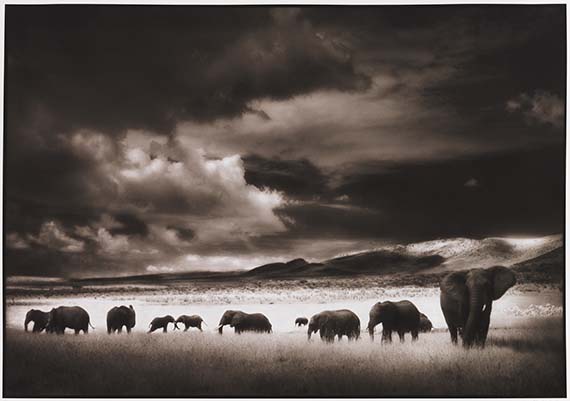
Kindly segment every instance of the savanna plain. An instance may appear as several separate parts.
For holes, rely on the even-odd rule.
[[[439,290],[433,282],[422,286],[400,286],[383,282],[380,278],[368,277],[351,279],[276,280],[216,283],[155,285],[62,287],[14,288],[6,293],[4,361],[4,396],[375,396],[428,396],[561,397],[566,395],[565,350],[562,289],[558,286],[524,283],[511,288],[506,295],[494,304],[490,330],[486,347],[469,349],[452,345],[439,306]],[[434,331],[422,334],[414,344],[408,334],[403,344],[396,337],[392,344],[381,344],[378,334],[373,343],[365,330],[370,307],[377,301],[409,299],[433,321]],[[32,308],[46,310],[59,305],[80,305],[88,311],[95,329],[84,335],[66,334],[62,336],[24,332],[23,324],[26,311]],[[349,308],[359,315],[362,330],[360,341],[350,342],[345,338],[333,344],[324,344],[317,335],[308,342],[305,328],[294,327],[294,319],[324,310]],[[273,334],[236,334],[227,326],[222,336],[216,332],[217,321],[226,308],[265,313],[273,324]],[[150,319],[167,314],[200,314],[207,325],[203,330],[175,331],[146,333]],[[131,334],[107,335],[105,328],[105,313],[114,305],[132,304],[137,312],[137,324]]]

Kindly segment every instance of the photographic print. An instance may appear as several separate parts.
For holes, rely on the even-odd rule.
[[[566,5],[291,5],[5,5],[3,196],[3,397],[189,397],[441,397],[566,397],[565,289]]]

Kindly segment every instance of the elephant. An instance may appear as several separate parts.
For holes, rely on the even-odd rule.
[[[90,317],[86,310],[78,306],[69,307],[65,306],[61,306],[57,308],[53,308],[49,313],[48,320],[46,327],[46,331],[50,333],[64,334],[66,328],[70,328],[74,330],[77,336],[82,330],[86,335],[88,332],[89,326],[93,327],[90,323]]]
[[[473,269],[466,271],[459,271],[450,273],[444,277],[440,283],[440,305],[450,333],[452,343],[457,344],[458,330],[463,340],[463,346],[468,347],[475,345],[483,347],[487,337],[490,321],[492,302],[502,297],[508,289],[516,284],[516,276],[512,269],[502,266],[495,266],[484,269]]]
[[[225,311],[220,320],[218,327],[218,333],[223,334],[223,325],[229,325],[234,328],[235,334],[240,334],[245,331],[249,331],[265,333],[272,333],[272,326],[269,320],[265,315],[258,313],[249,314],[241,311],[228,310]]]
[[[169,323],[175,323],[175,319],[170,315],[166,315],[166,316],[154,318],[149,325],[150,329],[149,329],[148,333],[151,333],[160,328],[162,328],[164,333],[168,332],[167,331],[167,327]]]
[[[392,342],[392,332],[397,331],[401,342],[404,342],[406,332],[411,332],[412,337],[412,341],[418,340],[418,336],[420,320],[420,313],[416,306],[410,301],[404,300],[396,302],[388,301],[376,303],[370,310],[369,317],[368,329],[371,340],[374,341],[374,329],[377,324],[382,323],[383,327],[382,336],[382,341]]]
[[[136,324],[136,314],[134,309],[132,305],[128,307],[124,306],[114,307],[108,311],[107,318],[107,330],[108,334],[114,333],[116,331],[121,334],[123,326],[125,326],[128,334]]]
[[[295,325],[299,327],[303,326],[308,324],[308,319],[305,317],[298,317],[295,321]]]
[[[420,332],[430,332],[433,328],[432,322],[429,319],[425,314],[421,313],[420,312],[419,331]]]
[[[205,323],[202,318],[198,315],[190,315],[192,316],[184,315],[180,315],[176,320],[174,324],[175,325],[174,330],[179,329],[179,328],[176,323],[183,323],[185,327],[184,331],[186,331],[191,327],[195,327],[202,331],[202,326],[201,328],[202,323],[206,324]]]
[[[34,325],[32,329],[32,333],[38,333],[43,331],[46,327],[48,323],[49,317],[49,312],[44,312],[40,310],[32,309],[27,312],[25,319],[25,331],[28,332],[28,325],[30,322],[34,322]]]
[[[320,332],[320,336],[323,341],[330,342],[334,341],[335,336],[338,336],[339,341],[345,334],[349,340],[357,340],[360,336],[360,321],[357,315],[351,311],[346,309],[341,310],[324,311],[312,316],[308,325],[307,337],[310,341],[312,333]]]

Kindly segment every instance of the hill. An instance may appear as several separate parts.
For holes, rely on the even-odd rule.
[[[552,235],[546,237],[526,239],[502,238],[469,239],[463,238],[440,239],[403,245],[393,245],[341,255],[318,263],[309,262],[301,258],[293,259],[287,262],[266,264],[246,271],[228,271],[224,272],[198,271],[139,275],[119,277],[102,277],[75,279],[57,279],[26,277],[8,277],[7,286],[11,288],[31,286],[38,287],[51,287],[59,285],[84,286],[89,285],[126,284],[164,284],[195,281],[225,281],[267,279],[276,279],[381,275],[387,278],[405,275],[411,275],[418,278],[441,275],[448,271],[487,267],[494,265],[511,266],[520,272],[522,281],[553,282],[562,280],[564,269],[564,252],[562,235]]]

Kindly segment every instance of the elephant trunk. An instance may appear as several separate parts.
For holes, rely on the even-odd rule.
[[[219,334],[223,334],[223,325],[220,324],[218,327],[218,330]]]
[[[28,332],[28,325],[31,320],[28,315],[27,317],[26,315],[25,324],[25,331]]]
[[[469,303],[469,313],[467,321],[465,327],[463,335],[463,346],[469,347],[473,344],[475,335],[478,329],[480,323],[482,311],[484,304],[484,298],[482,289],[473,289],[470,294]]]

